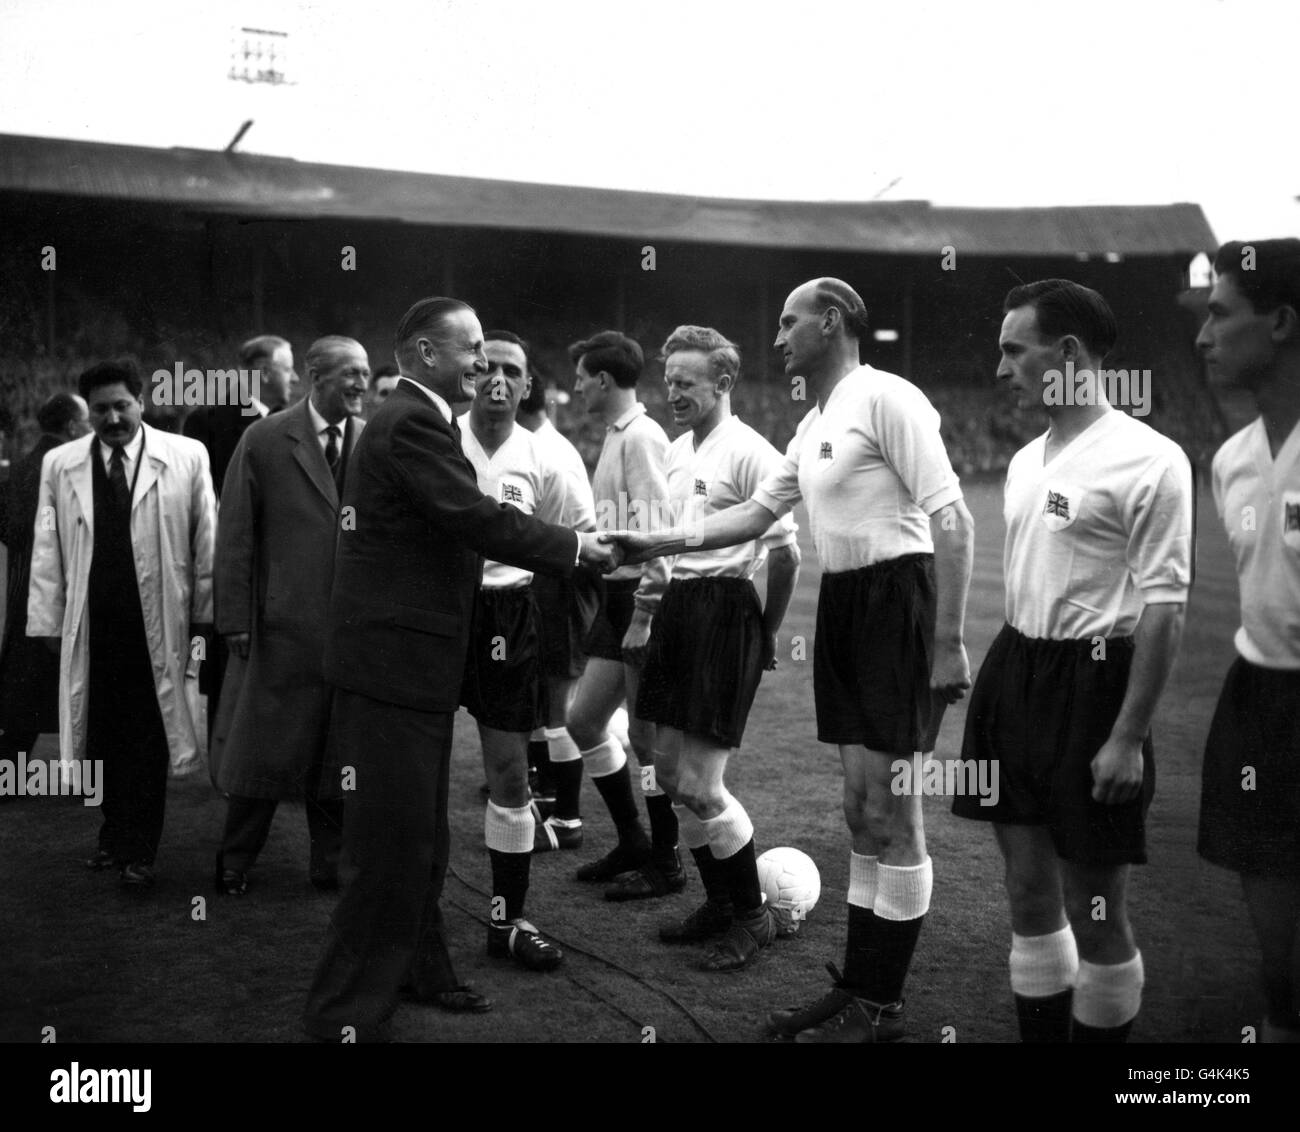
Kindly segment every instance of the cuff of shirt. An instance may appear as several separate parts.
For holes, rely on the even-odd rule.
[[[771,512],[779,519],[792,510],[793,506],[786,504],[765,490],[757,489],[751,497],[753,500]]]
[[[580,535],[575,530],[576,547],[575,552],[574,565],[575,569],[580,565],[581,561],[582,541]]]

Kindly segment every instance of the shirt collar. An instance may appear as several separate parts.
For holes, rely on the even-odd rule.
[[[133,464],[138,459],[144,440],[144,424],[141,423],[132,439],[123,448],[123,454],[126,461]],[[106,468],[111,467],[111,461],[112,447],[100,441],[100,450]]]
[[[608,431],[622,431],[639,416],[647,412],[645,404],[637,400],[620,418],[608,426]]]
[[[314,432],[318,435],[322,433],[330,426],[316,408],[308,395],[307,402],[309,416],[312,422]],[[341,436],[345,428],[346,419],[336,424]]]
[[[250,396],[250,404],[254,407],[257,412],[258,416],[263,418],[269,415],[270,411],[269,407],[263,402],[255,396]]]
[[[443,398],[432,390],[425,386],[404,375],[399,375],[399,382],[407,382],[431,400],[438,409],[446,422],[450,424],[454,418],[451,408]]]

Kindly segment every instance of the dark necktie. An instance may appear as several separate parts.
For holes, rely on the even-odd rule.
[[[325,453],[326,460],[337,487],[341,490],[341,486],[339,482],[340,460],[340,450],[338,441],[341,434],[339,428],[335,425],[331,425],[325,430],[328,438]]]
[[[113,446],[111,450],[109,478],[114,500],[119,507],[129,505],[130,499],[129,489],[125,475],[123,449],[119,446]]]

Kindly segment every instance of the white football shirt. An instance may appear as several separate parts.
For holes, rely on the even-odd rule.
[[[752,498],[779,516],[789,513],[801,499],[807,504],[810,531],[824,572],[845,572],[912,553],[933,553],[929,516],[963,496],[940,436],[940,416],[917,386],[896,375],[864,366],[840,380],[822,408],[815,407],[802,419],[779,468],[763,482]]]
[[[1236,564],[1241,596],[1241,624],[1233,642],[1242,657],[1253,664],[1276,669],[1300,670],[1300,424],[1294,428],[1273,459],[1262,419],[1257,419],[1223,443],[1213,460],[1213,490],[1216,509],[1225,527]]]
[[[457,418],[461,433],[462,448],[474,467],[479,488],[483,493],[501,503],[506,503],[542,521],[572,527],[588,524],[584,529],[594,529],[594,513],[588,501],[569,493],[566,477],[559,466],[549,459],[528,430],[516,424],[503,444],[489,457],[473,433],[468,412]],[[483,588],[504,588],[522,585],[532,581],[532,571],[486,559],[481,584]]]
[[[749,499],[762,481],[780,467],[781,455],[764,437],[733,415],[720,422],[696,449],[693,431],[678,437],[670,446],[667,463],[667,477],[670,500],[678,522],[689,530],[692,523]],[[750,580],[765,562],[768,550],[795,542],[797,528],[790,513],[775,521],[761,537],[739,545],[712,550],[680,553],[672,561],[671,574],[672,580],[702,577],[736,577]]]
[[[1007,533],[1004,554],[1007,622],[1031,638],[1063,640],[1132,636],[1145,604],[1185,602],[1192,577],[1192,494],[1191,467],[1183,452],[1170,438],[1112,408],[1045,464],[1046,432],[1017,452],[1008,467],[1004,499]]]

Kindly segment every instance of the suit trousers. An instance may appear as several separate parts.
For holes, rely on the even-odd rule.
[[[120,861],[153,864],[163,828],[170,751],[157,697],[152,665],[142,623],[107,625],[91,616],[87,702],[86,758],[102,763],[103,815],[98,848],[114,855]]]
[[[277,799],[230,795],[221,849],[223,868],[247,872],[255,863],[267,839],[278,803]],[[316,797],[316,784],[309,781],[304,798],[310,844],[309,875],[313,882],[331,883],[336,879],[340,852],[343,805],[342,801],[323,801]]]
[[[405,987],[419,997],[454,988],[458,982],[444,943],[439,905],[450,850],[447,792],[454,714],[445,712],[423,712],[336,688],[330,725],[345,769],[354,769],[353,789],[345,792],[342,852],[339,869],[342,894],[331,920],[324,949],[309,992],[303,1024],[310,1035],[325,1040],[341,1040],[345,1026],[354,1028],[357,1042],[380,1039]]]

